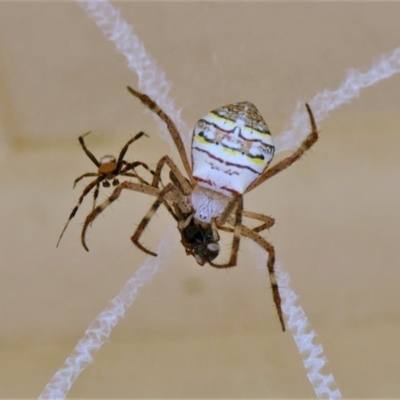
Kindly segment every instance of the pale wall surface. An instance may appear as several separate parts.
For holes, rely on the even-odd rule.
[[[89,254],[80,246],[80,227],[91,206],[90,197],[71,223],[59,248],[54,248],[63,224],[84,186],[71,190],[74,177],[95,169],[78,145],[77,136],[92,129],[88,144],[97,156],[117,152],[132,134],[145,129],[151,137],[134,144],[127,158],[138,158],[152,165],[170,149],[158,136],[159,127],[125,89],[126,84],[137,86],[137,76],[127,69],[125,61],[76,3],[0,3],[0,138],[2,146],[1,173],[0,354],[0,397],[36,397],[67,357],[89,324],[116,294],[145,258],[130,242],[130,236],[151,203],[151,198],[128,192],[92,226],[88,233]],[[274,216],[277,222],[268,235],[284,265],[330,361],[329,367],[345,397],[400,397],[400,311],[399,224],[400,74],[365,90],[354,102],[333,112],[320,126],[320,140],[306,158],[246,197],[246,208]],[[325,88],[335,89],[344,79],[349,68],[368,70],[374,58],[399,46],[400,3],[245,3],[119,3],[123,16],[133,27],[173,84],[172,95],[189,127],[212,108],[246,99],[256,103],[276,135],[287,124],[297,101],[306,101]],[[238,267],[227,272],[199,266],[177,246],[172,261],[141,294],[104,347],[74,385],[70,397],[314,397],[290,333],[281,333],[272,303],[267,273],[256,267],[244,243]],[[145,242],[155,249],[173,220],[162,210],[147,232]]]

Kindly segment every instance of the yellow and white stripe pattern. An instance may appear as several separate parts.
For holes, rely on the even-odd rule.
[[[272,141],[272,137],[267,125],[255,105],[249,102],[241,102],[222,107],[212,111],[203,118],[199,120],[194,129],[192,140],[192,164],[193,176],[199,185],[229,196],[236,194],[243,194],[251,183],[256,180],[267,167],[273,158],[275,149]]]

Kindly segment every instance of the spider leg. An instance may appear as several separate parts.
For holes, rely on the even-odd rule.
[[[317,128],[313,114],[310,107],[306,102],[306,106],[310,121],[311,127],[311,131],[304,141],[302,143],[298,149],[290,156],[282,160],[272,167],[264,171],[257,180],[250,185],[246,191],[246,193],[254,189],[262,183],[273,176],[287,168],[291,165],[296,161],[300,159],[303,154],[314,145],[318,139],[318,135]]]
[[[183,193],[184,193],[184,189],[182,188],[181,181],[179,181],[179,180],[173,172],[174,171],[170,170],[169,176],[172,183]],[[190,188],[190,181],[182,176],[184,181],[187,182],[187,186],[188,184]]]
[[[235,215],[234,227],[233,236],[232,247],[230,259],[227,263],[221,264],[217,264],[209,262],[210,265],[216,268],[228,268],[233,267],[237,265],[237,258],[240,242],[241,233],[242,225],[243,203],[243,197],[239,195],[236,199],[237,205]],[[219,222],[217,219],[217,226],[219,229]],[[230,206],[228,205],[227,209]]]
[[[218,219],[217,218],[218,225],[224,225],[227,221],[233,210],[238,202],[239,197],[233,197],[229,202],[226,207],[225,209]],[[242,196],[240,196],[242,205],[243,205],[243,199]],[[242,207],[242,213],[243,211],[243,206]]]
[[[161,176],[161,171],[165,164],[167,164],[172,172],[172,176],[170,173],[170,178],[173,176],[172,182],[176,181],[175,180],[179,182],[179,188],[183,194],[188,195],[192,193],[192,188],[190,184],[186,178],[182,174],[176,165],[171,159],[170,157],[166,155],[159,160],[157,164],[156,170],[153,177],[152,186],[157,187],[159,183]]]
[[[157,256],[157,254],[149,250],[140,243],[139,240],[146,227],[154,215],[161,204],[168,200],[172,201],[177,204],[180,203],[185,203],[182,201],[178,201],[179,197],[184,197],[172,183],[169,183],[166,187],[159,192],[157,198],[139,224],[136,230],[131,238],[132,242],[141,250],[146,253],[150,255]],[[189,212],[191,209],[181,209],[180,212]],[[167,207],[168,211],[174,216],[175,215],[170,208]]]
[[[164,200],[163,203],[166,208],[173,218],[178,222],[178,227],[179,225],[179,220],[178,213],[180,213],[179,207],[177,212],[175,212],[171,206],[170,206],[168,202]],[[176,204],[175,207],[178,207]]]
[[[100,165],[99,161],[96,158],[88,149],[85,144],[84,139],[87,135],[91,133],[90,131],[80,136],[78,140],[79,140],[80,143],[82,148],[86,154],[92,161],[98,168]]]
[[[118,175],[123,176],[124,176],[132,178],[135,178],[139,180],[140,184],[145,185],[151,186],[149,182],[142,178],[134,171],[134,173],[121,173]]]
[[[220,238],[220,236],[218,232],[218,228],[217,223],[215,220],[212,220],[211,225],[213,235],[213,239],[215,242],[219,242]],[[231,231],[234,232],[234,230]]]
[[[255,219],[263,222],[263,224],[259,225],[251,230],[258,233],[262,231],[270,228],[274,225],[275,221],[275,219],[271,217],[258,213],[256,213],[248,211],[243,211],[243,216],[249,218]]]
[[[244,210],[242,214],[243,218],[244,217],[250,218],[262,221],[264,223],[258,226],[251,229],[253,231],[258,233],[262,231],[270,228],[274,225],[275,221],[275,219],[266,215],[252,212]],[[228,232],[232,232],[235,230],[234,229],[227,226],[218,225],[218,229],[221,230]],[[234,222],[232,222],[231,226],[234,226]]]
[[[149,168],[148,165],[142,162],[138,161],[131,163],[122,162],[124,163],[124,167],[120,172],[119,174],[124,176],[128,176],[137,178],[140,182],[140,183],[150,185],[150,183],[149,183],[138,175],[135,169],[137,166],[141,166],[151,173],[153,175],[154,175],[154,171]],[[127,173],[128,171],[132,171],[132,174]]]
[[[100,175],[97,173],[86,173],[84,174],[79,177],[75,179],[73,186],[74,189],[76,185],[81,179],[82,179],[86,177],[95,177]]]
[[[141,131],[132,138],[125,144],[120,153],[118,157],[117,164],[116,175],[118,175],[121,171],[123,164],[122,162],[127,151],[130,145],[131,144],[135,141],[142,137],[144,135],[148,137],[148,135],[142,131]]]
[[[273,246],[267,241],[257,233],[252,230],[246,226],[242,225],[241,230],[242,235],[251,239],[269,253],[267,264],[272,291],[273,297],[282,329],[284,331],[286,330],[281,307],[281,297],[279,292],[279,288],[277,282],[274,265],[275,265],[275,250]]]
[[[135,163],[131,164],[127,164],[126,162],[126,168],[124,168],[122,172],[121,172],[117,175],[132,177],[138,179],[138,181],[142,184],[151,185],[147,181],[140,177],[138,173],[136,172],[135,168],[138,164]],[[132,171],[132,173],[124,172],[126,171]]]
[[[192,184],[195,184],[192,173],[190,165],[185,149],[184,145],[178,130],[175,124],[167,114],[148,96],[139,92],[128,86],[127,88],[130,93],[137,98],[146,106],[152,111],[158,115],[162,121],[166,124],[169,131],[179,153],[185,169],[187,173]]]
[[[62,237],[68,226],[73,217],[74,217],[85,197],[93,188],[94,187],[98,186],[100,183],[104,178],[105,177],[101,176],[96,179],[87,185],[79,198],[77,205],[74,207],[62,231],[57,243],[56,247],[58,247]]]
[[[98,182],[95,188],[94,193],[93,199],[93,203],[92,212],[96,207],[96,201],[98,197],[99,193],[99,190],[100,182]]]
[[[226,226],[219,226],[218,224],[218,230],[221,230],[226,232],[233,233],[234,231],[234,229]],[[234,226],[234,223],[233,224]]]
[[[87,246],[85,237],[87,228],[103,210],[113,203],[114,201],[118,199],[123,189],[126,189],[143,193],[154,196],[158,196],[159,192],[159,189],[149,186],[126,181],[118,185],[114,190],[108,199],[107,199],[93,210],[86,218],[83,227],[81,235],[81,240],[82,244],[86,251],[90,251]]]
[[[134,161],[136,162],[129,163],[125,162],[125,168],[121,170],[121,174],[122,173],[129,171],[129,170],[138,167],[136,166],[141,166],[154,176],[155,173],[147,164],[140,161]]]
[[[96,207],[96,201],[98,197],[100,188],[100,183],[97,183],[97,184],[94,191],[93,199],[92,212]]]

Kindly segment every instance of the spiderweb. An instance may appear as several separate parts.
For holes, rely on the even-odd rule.
[[[168,264],[168,253],[162,250],[173,245],[173,241],[168,239],[171,235],[167,234],[158,251],[160,257],[148,259],[101,314],[95,320],[64,364],[49,382],[40,396],[41,399],[62,399],[66,397],[75,380],[87,365],[93,361],[93,352],[98,350],[109,336],[113,328],[124,315],[127,308],[135,301],[141,287],[150,282],[155,273],[161,268],[160,260]],[[106,1],[99,2],[79,2],[90,18],[94,20],[105,36],[115,44],[117,50],[126,57],[129,68],[139,76],[139,89],[153,97],[176,122],[181,131],[188,131],[179,113],[168,94],[172,86],[163,71],[158,68],[154,57],[150,56],[130,25],[125,22],[119,11]],[[287,317],[288,325],[300,353],[309,380],[318,398],[341,398],[341,394],[331,373],[321,373],[322,368],[327,365],[321,344],[314,344],[316,334],[312,329],[303,309],[297,303],[297,297],[289,283],[289,277],[278,261],[277,269],[283,302],[283,310]],[[351,70],[342,84],[334,91],[325,90],[315,96],[310,103],[318,123],[322,121],[330,111],[357,97],[363,89],[391,76],[400,71],[400,47],[392,52],[384,55],[369,68],[363,72]],[[281,133],[275,140],[278,152],[292,149],[297,146],[309,129],[308,122],[303,109],[303,105],[299,104],[292,115],[290,128]],[[265,255],[260,254],[260,249],[255,248],[254,253],[258,259],[257,264],[265,265]]]

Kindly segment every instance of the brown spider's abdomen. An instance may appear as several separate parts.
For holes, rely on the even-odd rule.
[[[100,160],[100,164],[98,169],[98,173],[101,174],[107,174],[116,171],[117,167],[117,163],[115,157],[111,155],[104,155]]]
[[[105,163],[100,165],[98,171],[99,174],[105,174],[110,173],[115,171],[117,167],[117,163],[115,162],[108,162],[110,163]]]
[[[246,101],[222,107],[212,111],[203,118],[199,120],[194,129],[192,141],[192,156],[193,176],[199,185],[229,196],[236,194],[243,194],[246,190],[261,174],[267,167],[274,155],[274,147],[271,134],[266,123],[254,104]]]

